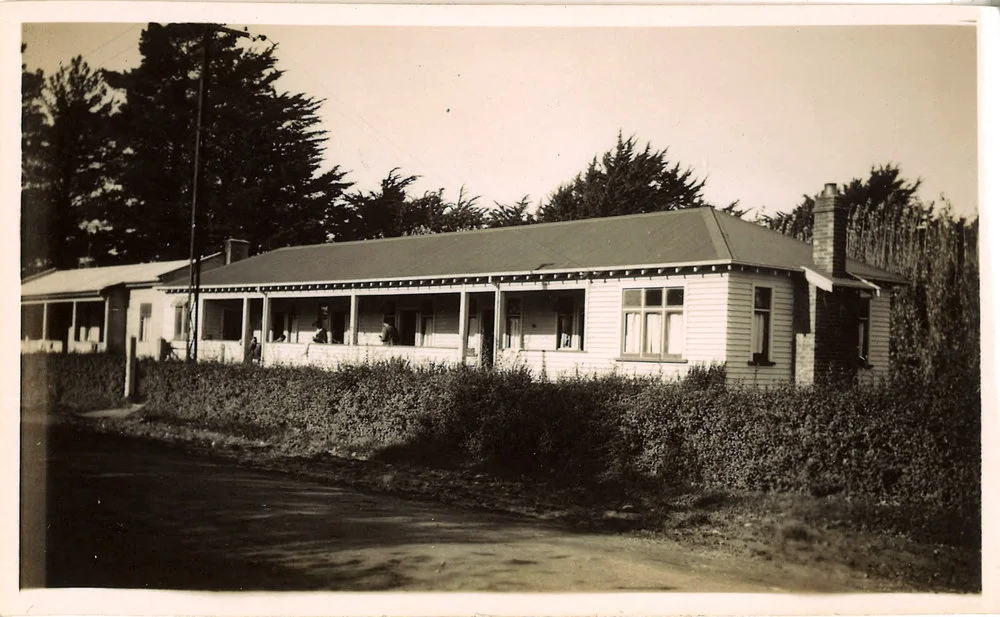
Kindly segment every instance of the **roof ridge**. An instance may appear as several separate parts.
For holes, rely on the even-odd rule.
[[[338,242],[338,241],[281,247],[269,252],[324,246],[335,244],[340,246],[358,243],[372,243],[396,241],[427,237],[438,237],[462,234],[488,234],[492,232],[501,232],[526,229],[549,228],[560,226],[594,223],[601,221],[630,219],[648,217],[676,215],[685,212],[689,212],[707,209],[715,210],[714,206],[699,206],[695,207],[651,212],[635,213],[631,214],[547,222],[523,224],[491,228],[484,228],[399,236],[353,240]]]
[[[710,208],[712,217],[724,245],[725,251],[731,261],[735,259],[735,257],[727,233],[719,219],[720,213],[717,208]]]

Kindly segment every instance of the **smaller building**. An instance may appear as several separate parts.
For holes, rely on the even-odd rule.
[[[162,357],[170,351],[161,336],[166,326],[165,321],[173,319],[178,310],[156,286],[171,283],[188,283],[190,262],[186,259],[151,263],[47,271],[24,279],[21,288],[21,353],[52,352],[90,353],[108,351],[123,353],[130,336],[137,339],[137,356]],[[205,272],[247,256],[247,242],[229,239],[225,251],[201,258],[201,271]],[[186,303],[182,302],[179,313],[186,321]]]

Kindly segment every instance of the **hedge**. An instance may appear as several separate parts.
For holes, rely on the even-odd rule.
[[[534,378],[522,369],[487,371],[464,367],[415,367],[401,361],[345,366],[331,371],[309,367],[145,361],[139,363],[138,395],[147,402],[146,416],[261,439],[292,455],[328,453],[374,457],[442,467],[471,468],[592,489],[603,496],[690,486],[728,490],[794,492],[862,499],[874,504],[905,504],[931,515],[950,513],[972,528],[977,524],[980,500],[980,405],[978,381],[952,379],[926,382],[899,378],[874,385],[756,388],[727,385],[721,368],[694,370],[686,381],[669,382],[612,375],[549,380]],[[107,356],[26,356],[21,363],[26,375],[44,375],[46,400],[77,409],[108,404],[120,393],[122,360]]]
[[[38,353],[21,355],[21,407],[27,409],[45,409],[76,412],[116,407],[124,404],[124,382],[125,360],[123,356],[112,354],[55,354]]]

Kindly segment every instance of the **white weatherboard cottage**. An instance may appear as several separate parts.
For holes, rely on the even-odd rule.
[[[417,363],[520,364],[551,376],[579,372],[682,376],[695,364],[726,363],[728,379],[756,383],[810,383],[823,372],[839,366],[867,378],[886,374],[889,358],[889,286],[906,283],[899,276],[846,258],[847,209],[838,206],[835,185],[829,185],[815,207],[815,242],[807,244],[709,208],[485,230],[277,249],[203,274],[197,335],[199,360],[243,361],[252,337],[260,341],[263,364],[335,366],[339,363],[402,357]],[[390,346],[379,340],[384,320],[394,325],[400,336]],[[317,321],[328,334],[328,343],[312,343]],[[170,294],[188,294],[186,282],[161,287]],[[167,321],[165,339],[176,338]]]
[[[160,336],[169,323],[171,330],[183,328],[183,320],[186,316],[186,298],[169,297],[155,287],[168,282],[189,280],[189,259],[148,263],[48,271],[23,279],[21,287],[21,353],[44,352],[94,353],[108,351],[124,354],[129,338],[136,337],[136,356],[160,357],[169,352],[171,345]],[[246,256],[248,243],[238,240],[227,240],[225,251],[201,258],[201,271],[207,271]],[[181,340],[180,349],[183,358],[184,344]]]

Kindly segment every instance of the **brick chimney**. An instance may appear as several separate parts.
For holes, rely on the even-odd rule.
[[[836,184],[828,183],[814,205],[814,217],[812,246],[813,260],[819,271],[838,277],[846,277],[846,251],[848,214],[847,207],[840,202]]]
[[[225,240],[224,247],[224,256],[226,265],[245,259],[249,257],[249,241],[230,238]]]

